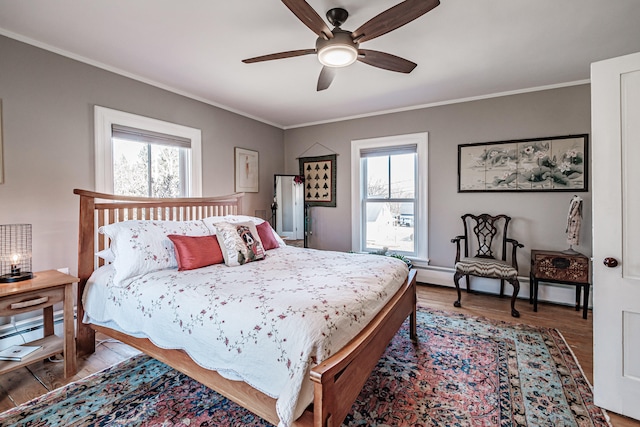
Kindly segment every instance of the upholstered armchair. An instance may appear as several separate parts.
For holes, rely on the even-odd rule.
[[[470,276],[500,279],[500,297],[504,295],[504,281],[509,282],[513,288],[513,293],[511,299],[511,313],[513,317],[519,317],[519,313],[515,308],[515,302],[519,292],[518,269],[516,254],[517,249],[525,247],[516,240],[507,237],[508,228],[511,218],[506,215],[496,215],[482,214],[478,215],[466,214],[461,217],[464,225],[464,235],[457,236],[450,241],[456,244],[456,251],[454,280],[457,292],[457,301],[453,302],[455,307],[461,307],[461,294],[459,281],[462,276],[466,276],[466,284],[467,292],[470,292]],[[507,261],[508,252],[510,252],[510,260]]]

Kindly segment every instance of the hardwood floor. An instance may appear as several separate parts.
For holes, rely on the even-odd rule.
[[[455,289],[428,285],[419,285],[418,290],[418,301],[420,305],[448,311],[461,312],[469,315],[482,316],[502,321],[527,324],[558,329],[563,335],[579,361],[587,378],[592,382],[592,317],[590,311],[588,320],[582,319],[581,312],[576,312],[570,307],[539,303],[538,312],[534,313],[527,300],[518,300],[516,306],[522,315],[518,320],[510,317],[509,298],[499,298],[495,296],[463,293],[462,300],[463,308],[455,308],[452,303],[455,299]],[[107,337],[98,335],[98,343],[96,354],[78,359],[78,374],[68,379],[63,379],[63,364],[47,361],[40,362],[10,373],[0,376],[0,412],[23,403],[51,390],[80,379],[137,354],[138,351],[124,344],[107,339]],[[609,413],[613,427],[640,427],[640,422],[613,413]]]

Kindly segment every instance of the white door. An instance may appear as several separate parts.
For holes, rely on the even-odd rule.
[[[596,404],[617,413],[640,420],[640,53],[591,64],[592,110],[593,242],[594,394]]]

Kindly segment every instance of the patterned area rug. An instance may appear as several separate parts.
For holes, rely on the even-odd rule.
[[[606,415],[594,405],[590,387],[562,336],[555,330],[499,322],[420,308],[418,322],[419,344],[409,341],[407,325],[396,335],[368,381],[344,424],[351,426],[609,426]],[[159,362],[144,356],[137,356],[78,382],[68,385],[0,415],[0,426],[270,426],[266,422],[207,388]]]

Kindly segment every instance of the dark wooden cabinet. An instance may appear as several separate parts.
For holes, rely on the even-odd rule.
[[[530,297],[530,303],[533,303],[535,313],[537,311],[538,289],[538,282],[541,281],[545,282],[570,284],[576,286],[576,311],[580,311],[580,297],[582,292],[584,294],[583,305],[583,318],[587,319],[589,290],[590,286],[590,261],[588,257],[579,253],[566,253],[557,251],[539,250],[531,250]]]

